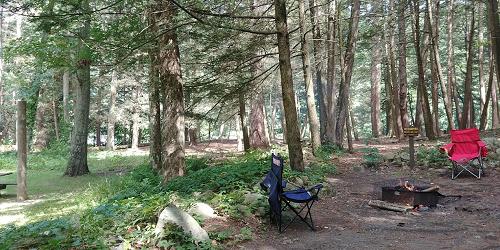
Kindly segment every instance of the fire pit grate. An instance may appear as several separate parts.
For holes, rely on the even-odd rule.
[[[439,202],[439,198],[443,196],[437,191],[438,187],[421,181],[417,181],[409,179],[399,179],[397,180],[392,180],[386,181],[386,185],[382,186],[382,200],[384,201],[406,205],[414,207],[423,206],[432,207],[436,207],[437,203]]]

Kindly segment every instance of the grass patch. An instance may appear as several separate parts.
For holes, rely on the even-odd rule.
[[[168,226],[163,236],[155,239],[154,230],[158,215],[167,204],[172,203],[184,208],[196,201],[208,202],[219,212],[234,217],[256,213],[257,206],[242,206],[245,194],[251,192],[259,192],[259,183],[270,167],[270,154],[256,151],[242,156],[228,158],[221,161],[213,162],[206,158],[187,158],[187,176],[174,178],[164,186],[159,176],[152,170],[144,156],[126,156],[103,152],[93,152],[89,160],[93,174],[77,178],[61,177],[62,172],[53,170],[32,170],[28,179],[31,183],[28,189],[42,188],[38,194],[53,193],[46,196],[46,201],[38,203],[26,209],[23,213],[32,220],[23,226],[9,225],[0,231],[0,238],[9,239],[0,243],[0,249],[27,248],[51,249],[56,248],[107,248],[119,245],[146,248],[162,247],[167,248],[174,246],[178,249],[217,248],[209,242],[198,245],[188,236],[184,234],[176,226]],[[286,165],[284,173],[286,179],[306,176],[311,182],[320,182],[329,174],[334,172],[335,168],[322,160],[309,165],[304,172],[295,172]],[[212,239],[220,242],[249,240],[254,236],[251,228],[243,228],[232,232],[211,232]],[[95,173],[123,168],[129,171],[122,177],[101,175]]]

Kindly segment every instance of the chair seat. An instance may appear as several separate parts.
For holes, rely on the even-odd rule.
[[[308,191],[302,188],[300,189],[289,191],[283,192],[282,196],[286,199],[290,201],[298,203],[302,203],[310,201],[314,199],[315,197]]]
[[[480,155],[477,153],[465,153],[461,154],[455,153],[450,158],[451,160],[456,162],[459,163],[466,163],[478,157]]]

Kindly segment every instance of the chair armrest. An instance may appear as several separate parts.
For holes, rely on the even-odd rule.
[[[488,153],[487,148],[487,146],[483,141],[479,140],[478,142],[477,140],[478,147],[479,145],[481,157],[486,157]]]
[[[448,156],[451,156],[453,152],[454,146],[456,144],[452,143],[450,143],[445,145],[441,147],[440,146],[440,151],[447,153]]]
[[[316,184],[316,185],[308,189],[309,192],[311,192],[315,191],[315,193],[313,194],[317,195],[323,187],[323,184],[319,183],[321,184]]]

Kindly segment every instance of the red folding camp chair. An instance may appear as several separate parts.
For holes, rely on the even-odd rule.
[[[466,171],[479,179],[484,172],[483,163],[483,157],[487,157],[487,151],[486,144],[480,140],[479,131],[477,128],[458,130],[451,130],[451,143],[439,148],[446,152],[452,164],[452,179],[456,179],[461,174]],[[479,163],[477,170],[477,174],[473,172],[473,167],[471,164],[476,159]]]

